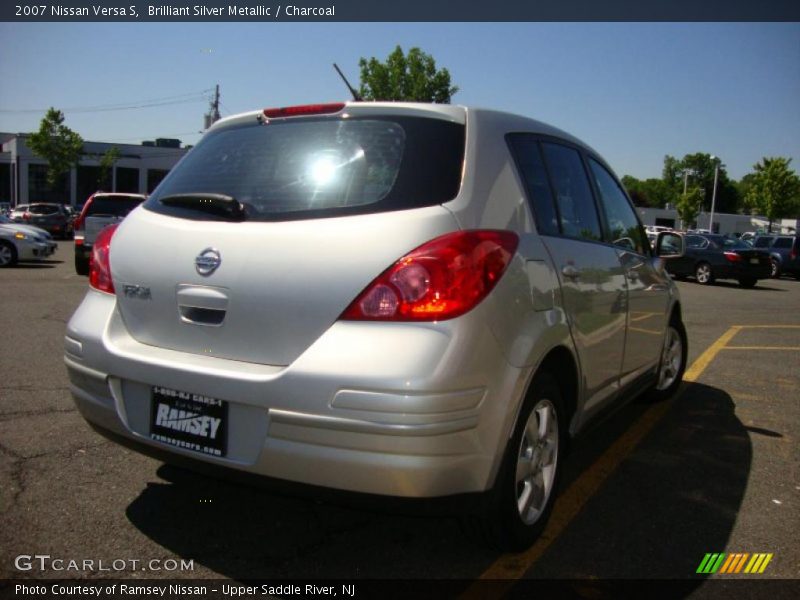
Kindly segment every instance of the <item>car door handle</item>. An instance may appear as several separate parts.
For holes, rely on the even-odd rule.
[[[577,268],[572,265],[567,265],[562,268],[562,272],[563,276],[569,279],[573,280],[579,278],[580,272]]]

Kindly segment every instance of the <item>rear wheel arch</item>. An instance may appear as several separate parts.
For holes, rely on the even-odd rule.
[[[571,421],[577,409],[578,395],[578,364],[573,354],[566,346],[556,346],[549,351],[531,374],[525,392],[520,399],[515,409],[514,419],[511,423],[505,439],[508,440],[512,436],[520,417],[520,413],[526,400],[532,393],[538,375],[542,373],[548,373],[554,378],[560,389],[563,408],[566,414],[562,415],[565,426],[565,431],[569,429],[568,425]]]
[[[682,307],[680,301],[675,301],[671,309],[669,322],[672,322],[677,319],[678,321],[682,322]]]

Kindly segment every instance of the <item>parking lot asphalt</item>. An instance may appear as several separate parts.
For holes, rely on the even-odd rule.
[[[676,397],[663,404],[632,403],[586,434],[567,459],[555,512],[543,538],[526,553],[508,556],[490,549],[463,532],[455,518],[397,514],[383,510],[346,507],[291,497],[199,476],[134,453],[104,440],[87,426],[72,404],[62,357],[64,326],[86,291],[87,279],[73,274],[71,242],[62,242],[52,261],[0,270],[0,546],[0,578],[141,577],[303,579],[308,578],[505,580],[510,588],[523,579],[676,578],[692,582],[687,594],[700,596],[709,578],[800,578],[800,392],[800,280],[765,280],[751,291],[723,283],[707,287],[690,282],[679,282],[689,340],[689,379]],[[772,553],[763,574],[696,574],[706,553]],[[15,557],[38,554],[69,560],[128,561],[123,570],[96,571],[19,570]],[[193,569],[170,571],[163,565],[179,559],[193,560]]]

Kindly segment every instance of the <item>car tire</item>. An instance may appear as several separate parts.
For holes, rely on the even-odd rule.
[[[535,376],[522,407],[512,436],[506,448],[501,466],[492,490],[487,494],[487,503],[482,515],[478,516],[479,526],[485,539],[492,545],[506,551],[521,551],[533,544],[545,527],[553,506],[567,437],[566,420],[561,392],[557,380],[546,371]]]
[[[654,402],[659,402],[667,399],[675,393],[681,384],[686,367],[688,352],[688,342],[685,327],[679,317],[675,313],[669,323],[663,344],[656,382],[647,394],[647,399]]]
[[[753,278],[741,278],[737,281],[739,281],[739,285],[744,288],[754,288],[757,282],[757,279]]]
[[[75,266],[75,270],[78,275],[87,276],[89,275],[89,261],[87,258],[83,258],[76,254],[74,261]]]
[[[13,244],[5,241],[0,241],[0,268],[10,267],[16,265],[18,258],[17,251]]]
[[[779,261],[774,258],[770,258],[771,265],[771,269],[770,278],[780,278],[781,274],[780,264]]]
[[[700,262],[695,269],[695,278],[697,282],[702,285],[712,285],[715,279],[712,267],[708,262]]]

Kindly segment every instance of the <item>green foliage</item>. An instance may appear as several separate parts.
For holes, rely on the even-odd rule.
[[[680,160],[668,155],[664,159],[663,178],[673,191],[676,197],[683,193],[685,179],[689,186],[695,186],[702,190],[702,206],[710,210],[712,202],[714,183],[715,161],[709,153],[695,153],[686,155]],[[724,164],[720,163],[718,176],[715,212],[737,213],[741,205],[741,198],[737,186],[729,178]]]
[[[434,58],[414,46],[406,56],[399,44],[383,63],[373,57],[368,60],[361,58],[359,62],[361,80],[359,94],[365,100],[406,101],[444,103],[449,103],[452,97],[458,90],[458,86],[452,86],[449,71],[445,68],[437,70]]]
[[[120,154],[119,148],[114,146],[103,155],[100,160],[100,170],[97,183],[98,189],[105,190],[111,190],[112,184],[112,170],[115,163],[119,160]]]
[[[668,203],[675,203],[677,195],[670,185],[662,179],[652,178],[645,180],[639,180],[631,176],[626,175],[622,178],[622,182],[636,206],[645,207],[662,208]]]
[[[686,194],[681,194],[676,205],[676,209],[685,229],[692,226],[695,222],[700,210],[704,195],[702,189],[698,187],[689,187]]]
[[[27,139],[27,144],[36,155],[48,162],[47,182],[50,187],[55,187],[63,175],[79,162],[83,149],[83,140],[81,136],[64,125],[64,116],[62,112],[51,107],[42,120],[38,132],[30,134]]]
[[[791,160],[783,157],[765,157],[754,166],[754,172],[747,176],[746,204],[768,218],[770,222],[770,229],[773,221],[783,217],[796,216],[800,211],[800,178],[788,167]]]

